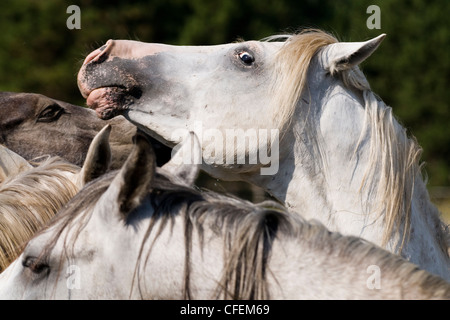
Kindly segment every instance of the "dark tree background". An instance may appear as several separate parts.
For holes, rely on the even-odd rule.
[[[449,110],[450,48],[450,1],[396,0],[373,1],[359,0],[350,1],[316,0],[152,0],[148,1],[114,0],[103,1],[83,0],[75,1],[47,0],[1,0],[0,8],[0,91],[36,92],[80,105],[85,105],[76,85],[76,74],[86,54],[111,39],[129,39],[151,42],[192,45],[225,43],[239,39],[260,39],[273,34],[293,32],[305,27],[316,27],[332,33],[343,41],[362,41],[383,33],[388,35],[378,50],[362,67],[373,89],[393,110],[400,120],[417,139],[424,150],[423,158],[430,186],[450,186],[450,114]],[[381,29],[368,30],[366,21],[370,15],[365,12],[370,4],[377,4],[381,10]],[[68,5],[78,5],[81,10],[81,30],[70,30],[65,26],[70,14],[66,13]]]

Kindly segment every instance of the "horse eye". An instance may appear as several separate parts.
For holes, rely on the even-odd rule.
[[[39,122],[50,122],[58,120],[60,116],[64,113],[64,109],[60,106],[56,104],[55,104],[47,106],[38,116],[38,117],[36,121]]]
[[[249,53],[245,51],[243,51],[238,54],[238,55],[242,62],[247,65],[251,65],[255,60],[252,54]]]
[[[31,271],[36,275],[41,274],[45,271],[48,272],[49,268],[48,264],[38,258],[28,256],[22,262],[22,267],[27,268]]]

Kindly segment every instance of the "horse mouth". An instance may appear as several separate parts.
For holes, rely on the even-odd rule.
[[[139,99],[142,94],[141,90],[137,88],[128,89],[121,86],[109,86],[107,87],[102,87],[94,89],[87,94],[86,102],[87,106],[95,111],[98,117],[104,120],[107,120],[119,115],[125,110],[126,110],[133,104],[136,99]]]

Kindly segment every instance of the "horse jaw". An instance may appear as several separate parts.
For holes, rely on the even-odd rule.
[[[202,154],[199,140],[196,134],[192,132],[190,133],[181,144],[174,147],[172,151],[172,157],[166,164],[161,167],[175,177],[182,183],[192,186],[198,176],[201,162],[202,162]]]

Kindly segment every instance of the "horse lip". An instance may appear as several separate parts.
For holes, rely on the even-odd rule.
[[[83,86],[83,85],[80,81],[78,84],[79,90],[84,99],[87,99],[91,92],[95,90],[95,89],[90,90]]]
[[[97,108],[97,100],[104,97],[104,95],[109,93],[112,91],[116,91],[116,93],[121,92],[119,93],[125,95],[127,90],[124,88],[120,86],[102,86],[97,88],[96,88],[84,93],[88,96],[85,97],[86,99],[87,104],[90,108],[95,109]]]
[[[85,78],[84,73],[84,65],[78,74],[77,79],[77,84],[80,92],[83,97],[83,98],[87,99],[91,92],[95,90],[97,88],[90,88],[87,83],[83,78]]]
[[[134,102],[134,100],[139,99],[143,92],[137,87],[132,87],[128,89],[123,86],[114,85],[116,86],[103,86],[90,91],[86,99],[86,103],[89,108],[95,110],[98,116],[103,119],[107,119],[118,114],[122,110],[128,109]]]
[[[98,98],[99,97],[92,97],[101,90],[103,89],[101,88],[97,88],[90,91],[85,98],[86,99],[86,103],[89,107],[90,108],[95,110],[98,106],[96,102]]]
[[[86,103],[89,108],[95,111],[98,117],[105,120],[114,117],[121,109],[121,107],[113,97],[115,95],[122,95],[122,93],[114,88],[98,88],[91,91],[86,99]]]
[[[107,85],[91,89],[83,88],[80,85],[80,91],[82,95],[85,99],[88,99],[91,94],[95,91],[101,89],[110,89],[120,91],[123,95],[128,95],[136,99],[139,99],[142,95],[142,91],[139,87],[135,86],[132,86],[128,88],[122,85]]]

